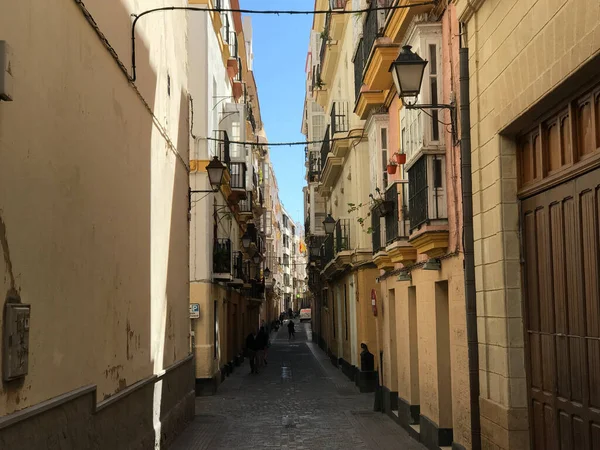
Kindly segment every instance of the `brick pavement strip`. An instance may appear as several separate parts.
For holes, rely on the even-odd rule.
[[[373,394],[360,394],[354,385],[336,368],[332,365],[326,355],[315,345],[307,340],[310,335],[310,324],[303,324],[297,327],[296,340],[288,341],[285,327],[272,337],[268,365],[257,375],[250,375],[247,362],[239,368],[220,386],[216,396],[196,398],[196,418],[170,448],[174,450],[229,449],[332,450],[393,450],[425,450],[423,446],[410,438],[407,433],[387,416],[372,411]]]

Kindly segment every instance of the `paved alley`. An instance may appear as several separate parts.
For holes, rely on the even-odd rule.
[[[173,445],[173,450],[226,449],[287,449],[291,450],[326,449],[377,449],[424,450],[423,446],[411,439],[403,429],[386,416],[373,410],[373,394],[360,394],[354,385],[333,365],[321,349],[310,341],[310,324],[301,324],[296,334],[296,341],[287,342],[287,328],[281,328],[278,334],[272,334],[268,365],[257,375],[250,375],[247,361],[221,385],[216,396],[196,398],[196,418]]]

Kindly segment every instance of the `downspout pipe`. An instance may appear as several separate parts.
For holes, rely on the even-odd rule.
[[[480,394],[478,340],[474,253],[473,213],[471,159],[471,144],[470,131],[471,127],[470,112],[469,73],[469,51],[462,44],[462,34],[465,27],[461,23],[461,33],[459,54],[460,112],[460,119],[461,137],[460,142],[463,230],[464,272],[466,319],[466,326],[468,350],[471,436],[472,450],[481,450],[481,434],[479,398]]]

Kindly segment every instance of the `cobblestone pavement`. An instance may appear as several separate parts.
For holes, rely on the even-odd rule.
[[[196,398],[196,418],[172,446],[172,450],[226,449],[337,450],[368,450],[372,449],[425,450],[423,446],[410,438],[406,432],[386,415],[373,411],[373,394],[360,394],[356,388],[315,344],[310,341],[310,324],[297,325],[296,339],[288,342],[286,328],[280,328],[278,335],[272,334],[267,366],[257,375],[250,374],[247,360],[220,386],[216,395]]]

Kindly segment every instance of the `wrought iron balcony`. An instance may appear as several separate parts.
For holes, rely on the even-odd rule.
[[[240,213],[245,214],[252,213],[252,204],[253,192],[251,191],[247,191],[245,199],[240,199],[238,203],[239,211]]]
[[[321,159],[319,157],[318,153],[313,151],[314,152],[309,152],[308,157],[308,182],[315,182],[319,181],[320,176],[322,167],[321,163]]]
[[[316,64],[313,68],[312,73],[312,81],[311,85],[313,90],[317,89],[321,89],[323,86],[323,82],[321,76],[321,68],[320,64]]]
[[[361,89],[363,82],[363,73],[366,61],[365,62],[364,49],[364,40],[361,38],[358,45],[353,62],[354,64],[355,91],[355,101],[357,100],[360,94]]]
[[[386,18],[390,10],[381,11],[373,8],[390,6],[393,0],[374,0],[370,2],[370,9],[367,13],[363,28],[363,36],[358,46],[354,60],[355,82],[355,99],[358,99],[363,82],[363,75],[364,69],[368,61],[373,47],[377,39],[383,36],[383,31],[385,26]]]
[[[372,246],[373,254],[377,253],[385,247],[381,244],[385,242],[385,227],[381,227],[381,223],[380,216],[378,211],[374,210],[371,214],[371,218],[372,222],[371,224],[372,234]]]
[[[341,219],[336,222],[335,237],[335,250],[336,254],[342,251],[350,250],[350,219]]]
[[[218,157],[220,161],[226,165],[229,165],[231,161],[230,152],[230,145],[228,135],[226,131],[222,130],[215,130],[213,133],[215,140],[211,142],[213,143],[213,147],[214,155]]]
[[[237,73],[233,79],[234,82],[242,82],[242,65],[241,58],[237,57],[238,63],[238,67],[240,68]]]
[[[330,135],[330,131],[329,127],[327,127],[323,140],[321,148],[321,171],[325,168],[327,157],[330,151],[330,140],[329,142]]]
[[[409,205],[411,229],[415,228],[428,221],[428,196],[427,173],[427,169],[426,158],[421,158],[408,170],[409,186]]]
[[[344,101],[337,101],[332,103],[332,108],[330,114],[330,121],[331,135],[333,136],[339,132],[349,132],[349,127],[348,102]]]
[[[233,277],[241,280],[245,282],[247,281],[246,275],[244,269],[243,253],[239,251],[238,252],[234,252],[233,257]]]
[[[334,236],[329,234],[325,239],[321,248],[322,267],[325,267],[329,262],[333,260],[334,256]]]
[[[230,239],[215,239],[213,247],[213,274],[231,274],[232,264],[232,256],[231,243]]]
[[[255,299],[264,299],[265,285],[263,281],[258,281],[260,282],[255,282],[251,284],[251,287],[249,293],[249,297]]]
[[[231,177],[230,184],[231,189],[242,190],[246,189],[246,162],[232,162],[228,164]]]
[[[326,52],[327,45],[329,40],[330,27],[331,19],[331,14],[330,12],[326,14],[325,26],[323,31],[321,35],[321,42],[319,58],[319,62],[321,67],[325,66],[324,65],[324,60]]]

